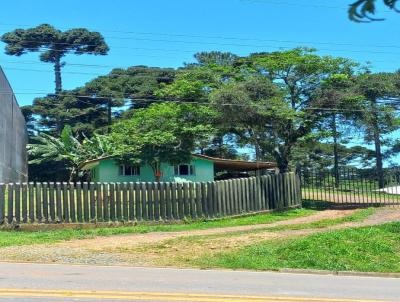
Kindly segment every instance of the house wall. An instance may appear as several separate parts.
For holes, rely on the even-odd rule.
[[[15,182],[20,182],[27,181],[27,155],[26,150],[27,136],[25,120],[18,105],[10,85],[5,76],[5,75],[0,67],[0,183]]]
[[[100,161],[98,165],[92,170],[92,181],[101,182],[151,182],[155,181],[154,173],[149,165],[144,165],[140,167],[140,176],[124,176],[119,174],[119,165],[115,160],[109,159],[105,159]],[[214,181],[214,165],[212,161],[204,159],[199,159],[195,158],[189,163],[195,166],[195,175],[179,176],[174,175],[174,166],[164,163],[161,164],[161,170],[163,175],[159,181],[166,182],[184,182],[188,181],[199,182]]]

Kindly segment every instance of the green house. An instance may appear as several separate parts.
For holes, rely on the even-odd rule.
[[[215,171],[254,171],[275,168],[275,164],[268,162],[256,162],[237,160],[231,160],[211,157],[203,155],[194,154],[190,162],[177,165],[171,165],[167,163],[161,163],[161,173],[160,182],[201,182],[214,181]],[[94,182],[151,182],[155,181],[155,177],[153,171],[149,165],[133,166],[120,164],[112,157],[104,157],[97,159],[88,161],[83,164],[81,169],[90,172],[90,180]]]

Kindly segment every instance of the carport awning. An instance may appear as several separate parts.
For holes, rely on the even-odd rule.
[[[222,170],[233,171],[252,171],[269,169],[273,169],[277,167],[276,163],[272,162],[251,161],[237,160],[226,159],[211,157],[209,156],[196,154],[195,157],[207,159],[213,161],[215,168],[218,168]]]

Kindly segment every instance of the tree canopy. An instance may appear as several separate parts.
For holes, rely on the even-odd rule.
[[[11,32],[6,33],[1,36],[1,41],[6,44],[5,51],[7,55],[19,56],[31,52],[40,52],[40,60],[46,62],[54,64],[55,78],[55,92],[58,93],[62,91],[61,69],[64,64],[60,60],[69,53],[77,55],[87,54],[100,55],[107,55],[109,48],[100,32],[92,32],[84,28],[77,28],[64,31],[59,30],[48,24],[43,24],[36,27],[27,29],[17,29]]]

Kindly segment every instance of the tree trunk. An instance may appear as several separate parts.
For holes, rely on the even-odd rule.
[[[374,126],[373,133],[375,148],[376,166],[378,181],[379,189],[384,188],[384,180],[383,165],[383,161],[381,149],[381,143],[379,129],[377,123]]]
[[[332,119],[333,140],[333,144],[334,164],[334,171],[335,187],[338,188],[339,186],[339,164],[338,145],[338,138],[337,125],[336,118],[337,118],[336,114],[333,114]]]
[[[284,173],[289,172],[289,158],[290,150],[287,150],[287,148],[276,148],[274,152],[274,156],[276,160],[279,171],[279,173]]]
[[[69,182],[73,182],[76,176],[77,171],[74,166],[71,170],[69,178]]]
[[[374,143],[375,147],[376,167],[379,189],[384,188],[384,182],[383,163],[383,159],[381,147],[380,129],[379,128],[378,113],[376,103],[376,99],[372,100],[370,100],[372,104],[372,115],[373,113],[372,122],[372,130]]]
[[[55,93],[57,94],[61,92],[62,91],[62,87],[61,70],[61,58],[59,57],[58,56],[55,60],[54,64],[55,78]]]

